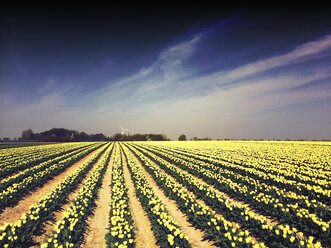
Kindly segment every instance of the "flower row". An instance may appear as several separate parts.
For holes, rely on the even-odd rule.
[[[29,175],[22,180],[18,182],[13,184],[0,193],[0,210],[4,209],[5,207],[10,206],[17,203],[22,197],[26,195],[33,189],[37,187],[41,187],[46,182],[62,172],[96,148],[96,147],[89,148],[91,149],[84,150],[79,153],[62,160],[56,163],[52,163],[49,167],[47,167],[43,170]]]
[[[268,225],[266,217],[262,215],[258,215],[247,206],[239,204],[233,204],[231,200],[226,199],[222,193],[202,181],[197,179],[187,172],[182,170],[161,158],[143,149],[142,153],[156,163],[166,172],[172,176],[191,191],[193,191],[196,196],[201,199],[213,209],[218,212],[221,212],[223,216],[232,221],[240,223],[242,227],[244,227],[250,230],[262,240],[267,243],[277,247],[279,246],[294,247],[312,247],[313,244],[309,244],[308,240],[304,240],[300,235],[295,234],[299,231],[295,228],[291,228],[287,225],[278,224]],[[139,154],[136,149],[135,153]]]
[[[0,227],[0,247],[21,247],[25,243],[30,241],[33,234],[44,221],[52,216],[52,213],[55,209],[63,204],[68,196],[83,179],[99,158],[105,151],[106,146],[102,148],[86,161],[82,164],[80,168],[57,185],[50,193],[45,196],[36,204],[32,205],[27,213],[23,214],[19,220],[13,223],[7,223],[3,226]]]
[[[319,202],[323,202],[329,204],[331,203],[331,194],[330,185],[328,180],[319,180],[322,182],[320,184],[308,183],[302,180],[297,181],[293,179],[287,179],[282,175],[278,174],[274,175],[266,171],[256,170],[256,163],[253,165],[249,165],[247,161],[244,163],[231,159],[232,162],[228,162],[229,159],[220,159],[216,160],[207,155],[202,156],[191,151],[189,152],[174,152],[168,150],[168,152],[181,157],[190,162],[198,163],[203,166],[208,167],[211,165],[217,170],[221,173],[231,174],[233,175],[242,176],[250,179],[253,185],[257,182],[261,184],[265,184],[272,187],[271,191],[276,194],[280,190],[293,191],[297,193],[296,195],[305,196],[304,198],[309,200],[314,199]],[[301,176],[298,174],[296,179]],[[289,168],[286,169],[290,172]],[[266,165],[265,168],[269,168]]]
[[[158,167],[148,158],[141,153],[130,146],[130,148],[139,159],[142,164],[151,175],[160,188],[162,188],[168,197],[175,200],[180,209],[189,217],[189,221],[195,226],[205,232],[205,238],[209,238],[213,240],[217,246],[224,247],[267,247],[262,243],[254,241],[247,230],[245,231],[238,229],[238,225],[226,219],[222,216],[217,215],[215,211],[212,210],[202,202],[198,201],[196,197],[188,192],[183,186],[172,179]]]
[[[188,241],[188,237],[185,236],[178,225],[169,214],[163,204],[155,194],[152,188],[149,184],[147,180],[130,151],[125,146],[121,146],[124,150],[125,155],[128,167],[131,173],[131,177],[135,186],[137,196],[145,211],[146,211],[151,223],[153,231],[157,240],[157,245],[164,247],[182,247],[180,248],[190,247]]]
[[[87,151],[85,152],[90,152],[96,149],[100,146],[100,144],[98,145],[83,147],[78,149],[67,153],[61,156],[46,161],[36,166],[27,169],[12,176],[10,176],[0,181],[0,192],[1,192],[7,188],[15,183],[19,183],[21,181],[25,178],[35,174],[42,171],[46,169],[52,165],[57,163],[61,163],[63,160],[80,153],[85,150]]]
[[[74,197],[72,204],[63,214],[63,218],[56,223],[53,233],[48,239],[41,247],[58,247],[62,245],[64,247],[70,247],[77,246],[82,239],[86,223],[87,216],[91,213],[98,191],[101,185],[103,176],[109,164],[109,160],[113,149],[113,144],[107,148],[107,149],[98,162],[96,166],[89,177],[84,184],[84,185],[80,190]]]
[[[116,247],[120,247],[124,248],[127,247],[132,248],[136,246],[134,242],[135,236],[132,217],[129,206],[129,198],[127,192],[128,190],[125,186],[123,170],[123,166],[121,156],[121,152],[119,149],[119,145],[117,144],[112,168],[111,195],[111,208],[109,216],[109,233],[107,233],[106,238],[107,245],[112,248]]]
[[[320,203],[316,199],[310,200],[307,196],[299,195],[294,192],[290,191],[290,192],[285,189],[281,189],[275,186],[271,186],[265,183],[247,176],[243,176],[239,173],[227,170],[213,164],[204,162],[191,158],[186,155],[168,152],[163,151],[158,149],[149,149],[149,147],[143,147],[149,150],[160,155],[165,159],[171,162],[175,163],[179,166],[183,165],[190,168],[194,171],[198,171],[202,170],[207,171],[211,171],[211,173],[221,174],[225,178],[229,179],[241,185],[243,189],[246,188],[252,192],[258,191],[258,193],[262,192],[262,195],[269,195],[268,199],[275,199],[286,207],[287,204],[297,204],[300,209],[306,209],[311,212],[317,215],[315,216],[323,220],[329,220],[331,216],[331,211],[327,208],[326,204]]]
[[[325,243],[331,237],[329,236],[330,230],[330,221],[326,222],[317,217],[315,213],[310,213],[303,208],[296,208],[290,204],[286,205],[280,202],[281,198],[275,197],[262,193],[262,190],[258,186],[253,190],[235,180],[226,177],[225,173],[219,172],[221,171],[211,170],[216,167],[210,164],[208,166],[201,166],[199,162],[193,163],[194,162],[189,163],[183,160],[178,156],[174,156],[167,154],[163,154],[168,160],[183,169],[188,171],[194,175],[199,177],[208,183],[213,185],[220,190],[227,193],[232,197],[236,199],[242,200],[246,203],[250,204],[250,206],[266,214],[282,220],[290,224],[304,232],[316,237]],[[161,152],[157,152],[158,156]]]
[[[38,147],[33,154],[29,154],[21,156],[18,155],[11,159],[6,160],[0,164],[0,178],[7,177],[13,173],[15,173],[27,168],[49,160],[65,154],[72,151],[76,150],[89,144],[85,143],[79,144],[75,143],[76,144],[64,144],[56,145],[38,146]]]

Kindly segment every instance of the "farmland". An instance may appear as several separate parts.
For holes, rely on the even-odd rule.
[[[98,142],[64,143],[6,148],[0,149],[0,247],[270,247],[329,247],[331,243],[331,142],[218,141],[158,142]]]

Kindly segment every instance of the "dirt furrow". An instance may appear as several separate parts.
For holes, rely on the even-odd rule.
[[[226,193],[217,189],[214,185],[211,185],[207,183],[202,179],[186,171],[184,171],[200,183],[203,184],[208,184],[209,187],[221,194],[223,198],[229,201],[231,206],[243,207],[241,206],[249,207],[249,204],[248,204],[243,201],[237,200],[233,198]],[[274,226],[280,223],[274,218],[273,217],[264,215],[260,213],[254,209],[250,208],[252,212],[253,212],[258,216],[262,216],[266,217],[266,218],[268,225],[272,225]]]
[[[108,233],[109,219],[109,213],[111,209],[111,188],[110,186],[112,178],[112,166],[116,147],[115,145],[105,174],[103,179],[101,188],[99,189],[98,198],[95,203],[96,207],[94,211],[94,214],[90,216],[87,222],[88,226],[88,230],[85,236],[84,242],[81,247],[91,248],[94,247],[102,248],[106,248],[107,246],[105,238],[106,233]]]
[[[55,225],[57,221],[61,220],[63,215],[63,212],[67,210],[68,207],[70,207],[75,196],[84,185],[87,180],[92,173],[98,162],[99,162],[101,158],[101,156],[89,171],[84,178],[81,183],[77,184],[75,190],[70,193],[66,200],[66,203],[58,207],[58,209],[54,212],[53,213],[52,219],[46,221],[40,229],[41,230],[37,230],[35,235],[33,236],[31,244],[28,244],[27,247],[34,248],[40,247],[40,245],[44,242],[47,237],[51,235]]]
[[[0,183],[4,182],[2,181],[4,180],[8,178],[8,177],[12,177],[25,172],[34,168],[40,165],[46,161],[44,161],[36,164],[34,164],[24,169],[11,173],[9,174],[11,175],[6,175],[6,177],[0,179]],[[68,151],[66,154],[68,154],[79,150],[83,148],[82,146],[81,148],[73,150]],[[64,154],[60,155],[58,155],[52,159],[56,159],[60,157],[66,155]],[[85,149],[88,147],[84,147]]]
[[[208,184],[209,187],[215,190],[221,194],[224,198],[230,202],[231,206],[237,206],[241,207],[242,206],[249,207],[249,204],[248,204],[243,201],[238,200],[233,198],[226,193],[217,189],[214,185],[211,185],[206,182],[202,179],[194,175],[187,171],[182,169],[184,171],[192,177],[202,184]],[[250,208],[252,212],[259,216],[263,216],[266,217],[267,224],[270,225],[274,226],[280,224],[276,219],[270,216],[264,215],[252,208]]]
[[[221,191],[219,191],[225,198],[231,201],[231,204],[232,206],[240,204],[240,201],[233,200],[232,198],[225,193]],[[242,228],[241,224],[237,222],[231,221],[234,227],[243,231],[246,229]],[[185,171],[188,174],[197,180],[202,184],[207,184],[206,182],[199,178],[194,175],[190,174],[189,172]],[[177,181],[175,178],[165,172],[159,165],[152,161],[153,164],[157,166],[161,170],[165,173],[166,173],[168,177],[175,181]],[[181,185],[187,192],[188,194],[193,196],[196,197],[194,193],[187,188],[186,186],[182,185]],[[197,202],[202,203],[200,204],[206,205],[207,208],[211,209],[205,201],[199,198],[197,198]],[[215,216],[218,217],[223,217],[226,219],[222,214],[221,212],[217,212],[217,210]],[[251,235],[251,237],[254,241],[258,242],[259,240],[260,239],[253,235]],[[208,186],[218,191],[219,190],[215,189],[213,185],[209,185],[209,183]],[[267,223],[268,221],[272,222],[271,221],[270,219],[267,219]],[[244,205],[248,206],[248,204],[244,204]],[[273,222],[273,225],[275,225],[275,222]]]
[[[29,211],[29,207],[34,204],[38,203],[40,199],[49,193],[57,186],[59,182],[63,181],[65,178],[73,173],[86,161],[99,151],[104,148],[105,145],[90,153],[86,156],[71,166],[63,172],[44,184],[41,188],[37,188],[28,195],[18,202],[17,206],[12,207],[8,207],[1,213],[0,218],[0,227],[6,223],[10,223],[19,220],[22,215],[23,214]]]
[[[197,247],[201,248],[214,247],[213,242],[206,240],[203,241],[203,237],[204,233],[194,227],[188,222],[188,218],[185,214],[181,212],[177,205],[175,201],[168,198],[164,193],[162,189],[160,189],[152,177],[145,169],[137,158],[135,157],[137,163],[140,167],[149,183],[153,189],[156,195],[162,202],[168,211],[169,213],[178,224],[185,235],[189,236],[189,240],[188,240],[192,247]]]
[[[124,174],[125,184],[128,189],[129,202],[130,208],[134,222],[135,232],[136,237],[135,240],[137,248],[149,248],[160,247],[156,245],[157,241],[151,228],[150,222],[138,199],[135,194],[135,188],[128,169],[127,164],[122,153],[123,172]]]

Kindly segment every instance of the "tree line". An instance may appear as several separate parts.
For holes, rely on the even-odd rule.
[[[23,130],[22,135],[21,141],[25,141],[48,142],[68,142],[91,141],[164,141],[169,140],[165,134],[143,134],[125,135],[118,133],[112,136],[108,137],[101,133],[93,134],[88,134],[84,132],[80,132],[75,130],[70,130],[63,128],[52,128],[50,130],[38,133],[34,133],[31,129]]]

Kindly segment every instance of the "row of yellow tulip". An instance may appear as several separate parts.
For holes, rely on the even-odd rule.
[[[20,156],[18,153],[13,159],[9,159],[4,161],[0,163],[0,177],[7,177],[13,173],[15,173],[27,168],[57,157],[78,149],[85,146],[91,145],[87,143],[76,143],[72,144],[60,144],[52,145],[38,146],[34,149],[34,153]],[[1,151],[5,152],[12,149],[2,149]],[[23,149],[22,147],[18,149]]]
[[[301,194],[305,191],[305,188],[311,189],[316,189],[316,193],[318,191],[318,187],[312,187],[308,184],[303,186],[304,188],[300,188],[304,184],[300,183],[293,182],[292,185],[286,184],[285,188],[280,188],[273,185],[269,185],[270,181],[267,176],[265,179],[261,179],[261,183],[259,180],[255,180],[249,177],[254,177],[256,173],[253,173],[248,176],[246,176],[244,181],[245,183],[250,180],[254,186],[257,183],[264,186],[265,191],[271,193],[280,198],[286,194],[285,200],[287,198],[292,198],[290,202],[293,203],[293,199],[300,199],[301,202],[306,205],[305,208],[313,207],[315,212],[317,208],[322,208],[323,213],[327,205],[319,202],[321,200],[320,196],[323,196],[326,201],[330,201],[330,190],[323,190],[317,193],[323,193],[314,197],[314,194],[311,192],[304,192],[310,196],[309,197]],[[191,161],[196,163],[198,160],[200,165],[205,165],[206,168],[210,167],[212,169],[217,162],[213,163],[204,163],[201,161],[199,161],[199,157],[196,156],[196,160],[191,158]],[[233,175],[240,173],[237,168],[239,166],[235,164],[230,165],[225,167],[226,168],[232,167]],[[297,189],[298,194],[297,194],[288,190],[289,185],[293,189]],[[277,186],[281,186],[282,182],[277,179]],[[329,188],[331,183],[327,183],[325,188]],[[186,160],[190,158],[189,156],[185,155],[186,156]],[[220,173],[224,173],[224,170],[220,170]],[[309,201],[308,206],[305,202]],[[178,155],[176,152],[176,156]]]
[[[298,142],[285,142],[279,143],[272,145],[268,143],[254,143],[243,149],[240,143],[237,145],[237,149],[228,160],[230,162],[239,163],[248,166],[252,166],[276,175],[281,175],[292,180],[316,184],[323,186],[326,179],[327,182],[331,175],[331,166],[330,143]],[[224,157],[218,152],[216,157],[219,158]],[[213,147],[218,147],[219,145],[213,145]]]
[[[255,241],[247,230],[245,231],[238,229],[238,225],[228,220],[222,216],[217,215],[216,212],[203,203],[197,200],[195,196],[189,193],[183,186],[172,179],[150,160],[149,158],[139,151],[131,146],[128,148],[138,157],[142,164],[151,175],[160,188],[162,188],[167,196],[175,200],[181,210],[188,216],[189,220],[192,224],[205,232],[205,237],[213,240],[217,246],[224,247],[266,247],[264,243]]]
[[[231,170],[235,173],[246,175],[252,179],[258,180],[272,186],[277,186],[277,188],[294,191],[299,194],[303,194],[310,197],[310,199],[315,199],[330,204],[331,202],[331,193],[329,180],[330,176],[327,175],[322,179],[305,176],[298,173],[293,177],[289,173],[285,174],[282,174],[278,171],[271,173],[269,169],[272,166],[259,166],[259,162],[251,163],[249,156],[238,160],[233,156],[229,159],[220,158],[218,159],[214,159],[207,154],[201,155],[200,152],[182,151],[178,153],[181,154],[192,160],[198,160],[207,164],[212,164],[227,170]],[[287,165],[288,171],[296,166]],[[328,170],[321,170],[320,176],[324,174],[323,172],[328,173]],[[242,160],[246,158],[246,162]]]
[[[278,163],[273,166],[269,161],[259,161],[257,157],[252,161],[251,157],[247,156],[240,159],[233,157],[228,162],[212,159],[209,161],[215,164],[216,163],[225,162],[226,166],[230,168],[235,168],[236,172],[239,170],[248,175],[275,185],[288,189],[296,191],[301,194],[311,195],[321,197],[319,200],[326,200],[327,203],[330,203],[330,196],[331,192],[330,188],[329,179],[331,175],[329,170],[327,168],[319,170],[319,174],[315,169],[314,173],[308,173],[310,168],[308,167],[307,173],[302,171],[304,166],[298,166],[287,163]],[[205,156],[199,157],[205,160]],[[300,173],[296,168],[300,168]],[[277,168],[273,171],[273,167]]]
[[[291,204],[289,203],[285,204],[279,201],[285,199],[276,197],[263,193],[258,184],[253,190],[246,185],[237,181],[243,182],[243,180],[238,180],[239,175],[233,174],[233,178],[225,177],[226,174],[216,170],[212,171],[213,165],[211,164],[205,167],[201,165],[201,161],[198,161],[189,163],[182,160],[183,155],[176,153],[175,155],[163,154],[165,158],[169,159],[178,166],[203,179],[207,182],[214,185],[220,190],[229,194],[234,198],[242,200],[255,209],[284,221],[305,232],[313,236],[315,236],[322,241],[325,242],[330,238],[330,219],[328,214],[329,210],[325,207],[325,213],[324,220],[316,215],[313,211],[309,211],[302,207],[297,207],[297,204]],[[307,204],[314,205],[314,202],[307,202]],[[160,151],[156,153],[162,155]],[[323,211],[319,214],[322,215]]]
[[[157,240],[157,244],[162,247],[179,247],[181,248],[190,247],[187,236],[185,236],[178,225],[169,214],[163,204],[160,200],[155,194],[152,188],[149,184],[147,180],[134,157],[128,149],[127,147],[123,146],[122,147],[124,151],[128,167],[131,173],[131,177],[135,186],[136,191],[135,192],[145,211],[146,211],[151,223],[153,231]]]
[[[66,154],[44,162],[36,166],[27,169],[16,174],[12,176],[7,177],[2,180],[0,180],[0,192],[1,192],[13,184],[21,181],[25,178],[29,176],[44,170],[45,169],[49,167],[53,164],[58,163],[65,159],[77,154],[83,151],[84,150],[91,149],[91,152],[94,147],[97,148],[97,146],[92,146],[90,147],[84,147],[74,151],[66,153]]]
[[[258,189],[259,193],[261,190],[264,194],[261,195],[270,195],[269,198],[272,199],[276,199],[283,204],[297,204],[300,208],[304,208],[316,214],[318,218],[326,219],[331,215],[331,211],[327,207],[327,205],[316,200],[317,199],[310,200],[308,196],[303,195],[281,188],[279,188],[273,185],[267,185],[268,180],[264,180],[261,183],[260,180],[252,178],[249,176],[240,174],[237,170],[229,170],[213,164],[202,161],[198,159],[192,158],[188,155],[176,153],[177,152],[165,151],[154,147],[151,151],[155,150],[159,154],[165,156],[167,160],[167,156],[171,156],[172,161],[178,164],[185,164],[186,167],[195,167],[195,169],[191,168],[193,171],[208,170],[212,171],[212,173],[220,174],[225,177],[230,179],[242,185],[254,193]],[[232,165],[234,168],[238,165]]]
[[[83,179],[87,173],[93,166],[98,159],[105,151],[106,147],[104,147],[90,158],[82,164],[82,166],[71,175],[57,185],[50,193],[45,196],[36,204],[30,206],[30,210],[26,213],[17,221],[13,223],[7,223],[0,227],[0,247],[17,248],[30,241],[34,233],[43,222],[51,217],[53,211],[64,203],[70,193]]]
[[[84,143],[70,143],[65,144],[61,143],[63,144],[42,145],[38,146],[24,147],[15,148],[1,149],[0,152],[0,168],[5,168],[6,166],[14,164],[16,161],[25,160],[29,159],[35,155],[37,155],[41,152],[45,154],[53,153],[66,150],[69,150],[88,145],[88,143],[82,144]]]
[[[100,145],[94,146],[84,150],[74,155],[65,158],[60,161],[49,161],[45,167],[38,171],[38,170],[34,173],[29,173],[29,170],[23,178],[5,188],[0,194],[0,211],[6,207],[17,203],[22,197],[26,195],[32,190],[37,187],[40,187],[49,180],[60,173],[65,170],[87,154],[96,149]],[[13,179],[13,177],[10,178]]]
[[[45,149],[49,149],[47,144],[42,144],[40,147],[36,146],[17,147],[1,149],[0,152],[0,163],[2,167],[5,164],[9,164],[16,160],[17,159],[27,157],[32,154],[42,151]],[[53,144],[49,146],[51,147],[51,150],[54,146],[57,147],[64,147],[63,144]],[[73,144],[73,143],[70,145],[77,145],[77,143]]]
[[[55,142],[50,143],[38,142],[10,142],[6,143],[0,143],[0,149],[17,148],[28,147],[32,146],[36,146],[48,144],[54,144]]]
[[[107,149],[98,162],[92,173],[84,184],[84,185],[80,190],[75,196],[70,207],[63,213],[63,218],[57,222],[53,231],[53,234],[48,238],[47,242],[41,245],[42,248],[51,247],[70,247],[78,246],[79,242],[81,242],[86,224],[86,220],[88,216],[92,212],[93,204],[95,201],[99,188],[101,185],[103,176],[108,166],[110,157],[114,146],[113,143]]]
[[[295,180],[302,175],[308,180],[321,178],[325,180],[331,177],[330,164],[331,160],[330,151],[330,143],[298,142],[222,142],[199,142],[187,144],[181,144],[177,143],[172,145],[173,149],[180,150],[184,152],[190,152],[194,150],[196,154],[203,155],[208,158],[242,164],[248,167],[252,166],[254,168],[263,170],[272,173],[283,175],[287,177],[291,177]]]
[[[267,219],[265,216],[256,214],[252,209],[245,205],[236,204],[224,197],[224,194],[213,188],[208,184],[196,178],[187,172],[179,168],[145,149],[136,149],[134,153],[139,154],[137,150],[141,151],[143,155],[148,157],[158,165],[166,172],[175,178],[180,183],[184,185],[188,189],[194,193],[197,197],[202,199],[208,205],[217,212],[221,212],[223,216],[232,221],[240,223],[242,227],[244,227],[248,229],[266,243],[270,244],[271,246],[280,247],[284,246],[289,247],[319,247],[320,243],[313,243],[313,239],[305,240],[302,233],[296,234],[298,230],[287,225],[278,224],[272,225],[268,225]]]
[[[129,206],[129,198],[127,192],[128,190],[125,185],[124,179],[122,159],[120,148],[117,143],[112,167],[112,171],[111,192],[112,192],[111,199],[111,208],[109,216],[109,232],[105,237],[108,247],[112,248],[114,247],[127,248],[127,247],[131,248],[135,247],[135,236],[132,217]]]

